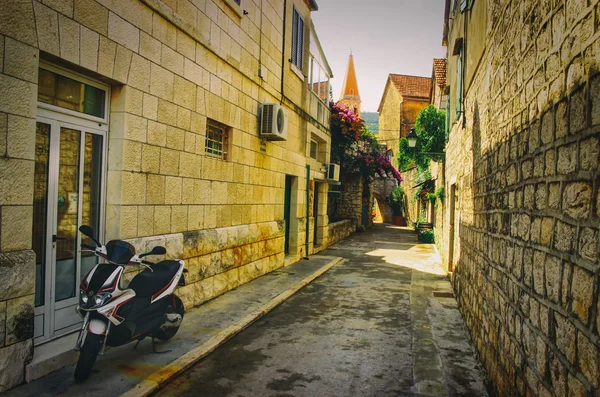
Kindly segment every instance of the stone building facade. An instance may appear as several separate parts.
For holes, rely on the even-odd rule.
[[[378,110],[379,114],[379,130],[377,138],[380,144],[384,145],[393,165],[397,168],[397,161],[400,139],[407,136],[414,125],[420,110],[429,105],[429,98],[431,94],[432,80],[426,77],[421,77],[393,74],[389,74]],[[386,179],[381,182],[385,185],[378,190],[386,195],[377,200],[384,222],[391,223],[391,211],[384,200],[397,185],[396,181]],[[409,206],[416,203],[406,196],[403,210],[408,221],[410,221]],[[408,196],[412,176],[408,175],[408,182],[403,174],[405,181],[401,184]]]
[[[81,237],[76,228],[83,223],[96,228],[102,240],[127,239],[140,251],[158,244],[165,245],[169,256],[186,259],[189,270],[188,285],[178,290],[188,309],[265,273],[310,254],[344,236],[344,224],[329,236],[327,213],[328,186],[322,164],[328,162],[330,149],[329,110],[323,95],[332,74],[318,41],[310,14],[318,8],[314,0],[299,0],[254,2],[245,0],[87,0],[55,1],[17,0],[1,2],[0,13],[0,281],[0,392],[23,381],[25,364],[36,361],[37,348],[77,329],[79,322],[73,309],[78,299],[78,281],[96,261],[77,252]],[[258,117],[263,103],[282,105],[287,115],[287,140],[279,141],[260,139]],[[319,66],[319,75],[308,73]]]
[[[453,272],[453,286],[468,328],[494,387],[500,395],[563,396],[593,396],[600,390],[599,226],[600,222],[599,162],[600,148],[600,0],[551,0],[492,0],[461,2],[447,0],[445,38],[448,48],[448,76],[451,127],[447,150],[444,261]]]

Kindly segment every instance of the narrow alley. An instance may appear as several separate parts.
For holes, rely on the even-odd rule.
[[[345,257],[345,262],[336,266],[186,372],[161,391],[158,395],[255,396],[481,396],[487,395],[482,377],[448,281],[432,245],[417,244],[414,232],[408,229],[379,224],[363,233],[357,233],[322,254]]]

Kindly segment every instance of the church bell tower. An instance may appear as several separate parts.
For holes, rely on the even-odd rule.
[[[356,75],[352,53],[350,53],[348,64],[339,102],[343,104],[350,109],[354,111],[356,115],[360,117],[361,109],[361,101],[357,83]]]

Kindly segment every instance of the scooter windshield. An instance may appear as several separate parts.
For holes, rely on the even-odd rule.
[[[130,244],[124,241],[120,240],[110,240],[106,245],[107,254],[107,258],[110,262],[120,264],[128,264],[129,260],[135,255],[135,248]]]

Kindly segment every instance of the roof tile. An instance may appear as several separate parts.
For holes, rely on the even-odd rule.
[[[390,78],[398,91],[402,96],[413,97],[429,98],[432,84],[431,78],[427,77],[410,76],[406,75],[390,74]]]

